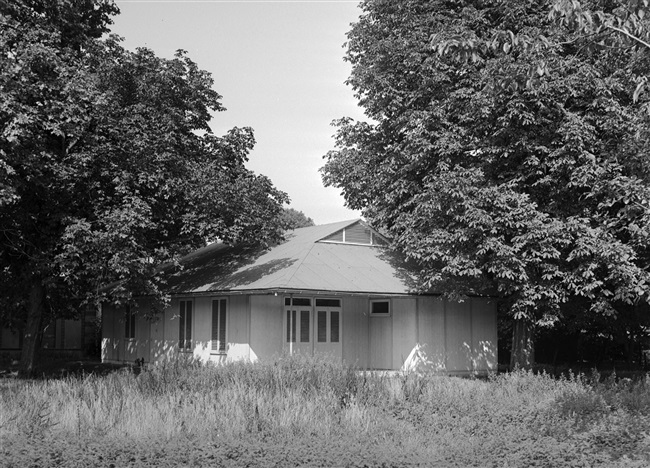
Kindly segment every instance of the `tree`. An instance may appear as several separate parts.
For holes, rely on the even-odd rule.
[[[312,218],[308,217],[301,211],[291,208],[284,208],[281,217],[281,223],[286,230],[291,230],[299,228],[304,227],[314,226],[314,222]]]
[[[366,219],[392,236],[393,246],[420,266],[420,291],[437,290],[456,300],[468,294],[498,294],[514,322],[512,365],[532,365],[534,327],[551,326],[563,318],[563,306],[574,298],[584,298],[585,313],[614,317],[625,305],[648,301],[650,212],[647,98],[632,93],[650,68],[649,56],[631,47],[618,47],[619,34],[594,43],[594,37],[566,22],[549,1],[365,1],[360,5],[364,13],[349,33],[347,59],[353,66],[349,82],[372,122],[337,121],[336,149],[328,153],[322,169],[324,184],[341,188],[349,207],[363,210]],[[625,5],[624,1],[600,2],[605,15],[614,15]]]
[[[246,170],[245,162],[254,142],[251,128],[235,128],[222,137],[214,136],[209,128],[210,112],[223,110],[209,74],[203,71],[180,50],[172,60],[161,59],[145,48],[130,53],[122,48],[117,37],[101,38],[118,8],[109,0],[25,0],[0,3],[0,91],[0,232],[0,298],[4,322],[24,329],[21,373],[32,373],[37,340],[45,317],[79,313],[79,308],[106,300],[125,302],[135,293],[154,295],[159,306],[167,304],[157,266],[218,238],[226,242],[275,241],[283,234],[278,218],[288,197],[273,187],[269,179]],[[110,294],[101,285],[115,284]]]

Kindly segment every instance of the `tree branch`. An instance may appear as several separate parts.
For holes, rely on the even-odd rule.
[[[650,49],[650,43],[646,42],[639,38],[631,34],[627,31],[610,25],[605,25],[606,28],[613,30],[625,35],[626,36],[631,39],[638,42],[647,48]]]

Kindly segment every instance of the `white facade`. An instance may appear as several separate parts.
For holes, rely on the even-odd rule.
[[[490,299],[473,297],[461,303],[449,302],[435,296],[397,296],[339,295],[320,291],[315,293],[194,295],[175,297],[169,309],[152,321],[136,314],[132,331],[125,309],[103,308],[102,358],[103,362],[132,362],[137,359],[152,362],[181,353],[187,353],[203,361],[223,362],[227,361],[269,359],[285,353],[326,353],[361,369],[401,369],[424,365],[431,370],[446,374],[483,374],[497,369],[496,301]],[[139,310],[148,310],[148,304],[142,303]],[[225,304],[225,317],[221,309]]]

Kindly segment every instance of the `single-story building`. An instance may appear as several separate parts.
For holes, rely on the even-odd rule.
[[[471,374],[488,372],[497,368],[497,340],[496,301],[488,297],[471,297],[462,302],[450,302],[435,294],[413,294],[413,272],[386,247],[386,239],[359,219],[343,222],[297,229],[289,233],[285,241],[268,249],[230,246],[216,242],[181,259],[182,268],[167,272],[167,287],[172,296],[171,307],[160,314],[157,320],[149,320],[127,308],[104,307],[102,322],[102,361],[107,362],[143,361],[153,362],[178,353],[188,353],[204,361],[256,360],[269,358],[285,353],[326,353],[362,369],[402,369],[424,364],[437,371],[448,374]],[[139,298],[138,310],[147,310],[147,298]]]

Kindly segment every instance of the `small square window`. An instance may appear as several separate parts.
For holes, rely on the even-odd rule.
[[[390,300],[370,300],[370,314],[374,316],[386,316],[390,315]]]

